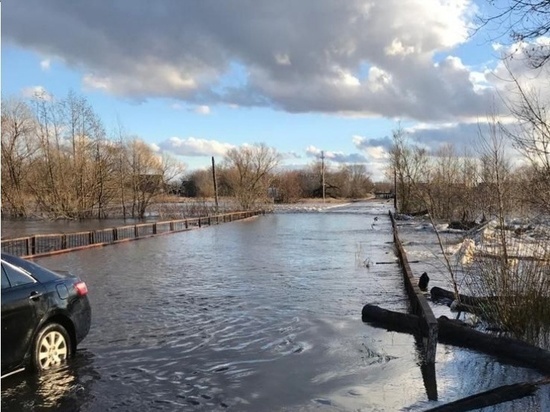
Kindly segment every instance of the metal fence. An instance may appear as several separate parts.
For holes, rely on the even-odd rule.
[[[37,235],[13,239],[6,239],[1,241],[1,250],[9,254],[26,257],[53,254],[90,247],[107,245],[130,240],[134,240],[164,234],[178,232],[208,225],[224,223],[247,218],[266,213],[263,211],[242,211],[210,216],[151,223],[138,224],[119,227],[74,233]]]

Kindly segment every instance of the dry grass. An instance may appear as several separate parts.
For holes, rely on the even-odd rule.
[[[522,256],[519,258],[507,258],[503,255],[491,256],[477,255],[472,264],[465,268],[467,275],[468,293],[474,296],[485,296],[493,298],[482,306],[482,317],[511,335],[515,337],[545,348],[550,348],[550,262],[544,258],[536,258],[522,255],[522,250],[508,250],[509,255]],[[546,248],[546,257],[550,257],[550,252],[548,242],[541,242],[537,248]]]

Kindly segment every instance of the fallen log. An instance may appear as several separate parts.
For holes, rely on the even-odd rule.
[[[499,337],[475,330],[461,321],[449,319],[444,316],[437,318],[438,328],[438,341],[444,343],[476,350],[499,358],[505,361],[515,362],[546,374],[550,374],[550,352],[519,340],[507,337]],[[362,316],[363,321],[371,323],[376,326],[395,331],[414,334],[419,332],[420,318],[414,315],[404,314],[383,309],[374,305],[367,304],[363,307]]]
[[[462,305],[478,307],[482,306],[495,301],[499,299],[498,297],[475,297],[459,294],[459,301]],[[434,287],[430,289],[430,294],[432,301],[437,301],[452,302],[456,300],[454,292],[438,287]]]
[[[539,389],[540,382],[538,383],[519,383],[501,386],[490,390],[469,396],[425,411],[426,412],[464,412],[479,409],[485,407],[499,404],[532,395],[535,391]]]
[[[420,317],[415,315],[400,313],[386,310],[375,305],[367,304],[362,308],[362,321],[372,323],[388,330],[416,335],[419,335],[421,330],[420,321]]]

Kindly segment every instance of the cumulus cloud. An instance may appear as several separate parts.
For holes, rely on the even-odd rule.
[[[322,151],[326,160],[336,163],[341,164],[345,164],[364,163],[368,161],[365,156],[359,153],[354,153],[346,154],[342,152],[324,151],[314,146],[308,146],[306,149],[306,156],[313,158],[321,159]]]
[[[478,78],[452,54],[453,48],[468,41],[468,30],[475,12],[474,0],[381,0],[319,0],[262,2],[205,0],[194,2],[156,2],[136,0],[126,7],[107,0],[88,2],[72,2],[69,8],[65,1],[19,0],[5,4],[3,30],[4,40],[55,58],[84,73],[83,82],[86,87],[138,100],[161,97],[182,100],[192,106],[209,106],[220,103],[242,106],[268,106],[291,112],[317,112],[409,118],[423,121],[469,119],[478,115],[491,100],[491,87],[479,87]],[[234,81],[234,67],[239,67],[239,81]],[[448,54],[447,58],[437,62],[434,57]]]
[[[159,148],[177,155],[186,156],[224,156],[227,151],[235,147],[233,145],[226,143],[222,143],[215,140],[209,140],[192,137],[184,138],[172,137],[158,144]]]
[[[356,148],[364,154],[369,172],[370,172],[374,181],[381,181],[385,179],[385,173],[388,166],[389,155],[389,151],[393,143],[392,139],[388,137],[376,138],[354,135],[352,141]]]
[[[357,147],[358,150],[363,150],[365,151],[378,148],[381,148],[385,150],[390,150],[393,143],[392,139],[389,137],[375,138],[371,138],[357,135],[353,135],[352,140],[353,144]]]

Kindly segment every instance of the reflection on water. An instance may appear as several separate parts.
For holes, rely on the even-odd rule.
[[[36,406],[58,410],[102,411],[195,410],[218,411],[282,411],[423,410],[438,403],[428,401],[414,337],[371,327],[361,321],[361,308],[368,302],[401,312],[407,309],[400,271],[395,261],[388,212],[389,203],[354,204],[320,213],[275,214],[198,230],[40,259],[40,263],[55,269],[69,269],[86,280],[93,309],[93,326],[74,362],[66,369],[46,378],[18,377],[2,382],[2,410],[35,410]],[[530,372],[508,366],[504,376],[495,371],[489,380],[477,370],[484,365],[500,365],[487,357],[440,345],[436,367],[439,393],[444,400],[471,394],[473,386],[483,390],[505,381],[536,376]],[[538,394],[535,402],[522,404],[532,406],[543,398]],[[370,260],[370,267],[356,263]]]
[[[78,410],[83,403],[87,402],[91,394],[93,385],[100,377],[93,367],[93,354],[85,350],[80,350],[71,363],[46,374],[21,373],[2,380],[2,410],[30,410],[34,411],[47,410],[56,410],[65,411]]]

